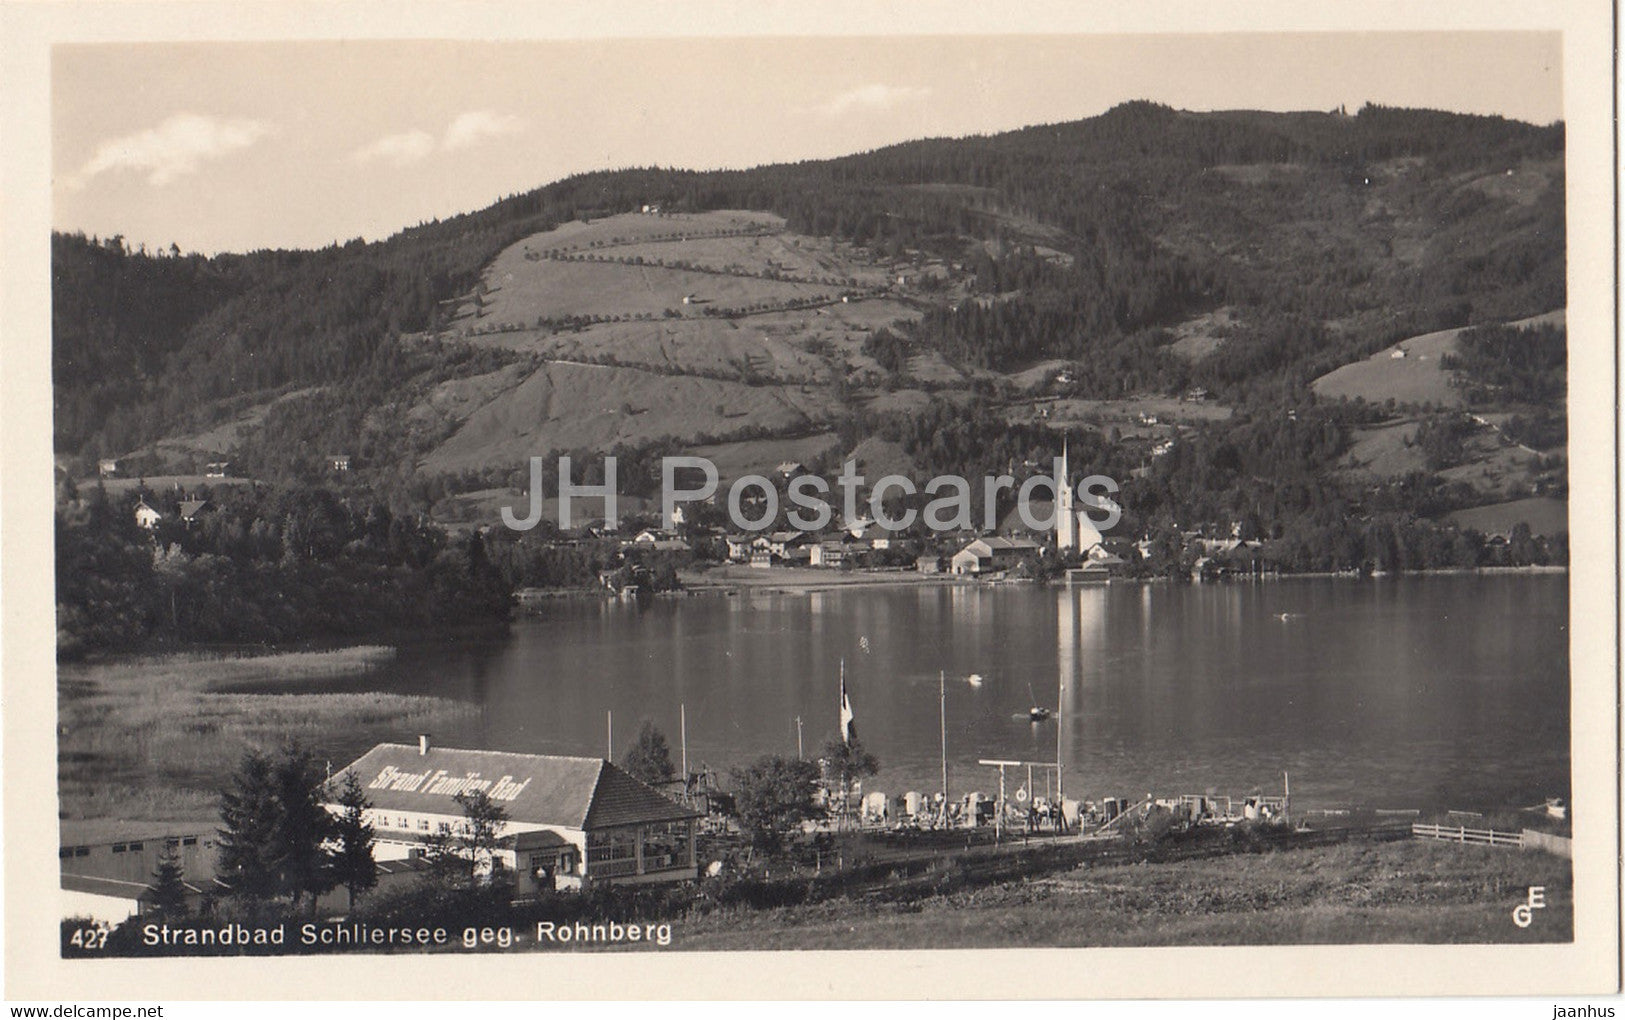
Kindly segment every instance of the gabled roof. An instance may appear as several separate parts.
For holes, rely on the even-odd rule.
[[[971,551],[979,544],[991,552],[1004,551],[1019,551],[1036,550],[1041,548],[1038,544],[1023,538],[1014,538],[1002,536],[991,536],[977,539],[968,544],[962,551]]]
[[[147,883],[132,882],[64,872],[60,874],[60,886],[62,890],[133,900],[139,899],[149,888]]]
[[[186,500],[179,503],[179,514],[182,519],[189,520],[193,518],[203,509],[208,506],[208,500]]]
[[[353,770],[375,809],[412,811],[445,815],[461,815],[455,794],[483,788],[514,823],[550,825],[577,830],[697,818],[700,813],[681,806],[604,759],[435,747],[421,755],[415,745],[379,744],[334,777]]]

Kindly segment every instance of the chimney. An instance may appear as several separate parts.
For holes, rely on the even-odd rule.
[[[427,733],[418,734],[418,748],[420,756],[426,756],[430,748],[430,735]]]

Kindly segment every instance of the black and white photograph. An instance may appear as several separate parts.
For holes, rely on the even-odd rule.
[[[494,997],[414,976],[477,959],[501,975],[706,970],[684,999],[804,967],[869,977],[758,988],[760,997],[1200,998],[1457,994],[1613,994],[1619,989],[1616,422],[1611,87],[1575,25],[1611,35],[1610,13],[1422,27],[1153,21],[943,31],[925,16],[729,24],[521,23],[347,29],[346,12],[389,19],[383,4],[335,7],[317,33],[274,14],[266,31],[160,21],[61,31],[37,49],[39,174],[15,177],[42,230],[7,258],[9,293],[33,287],[40,314],[7,324],[4,354],[30,366],[7,401],[8,461],[6,563],[6,645],[7,909],[28,898],[35,975],[6,970],[38,1000],[151,973],[154,1000],[251,996],[202,977],[344,961],[346,988],[268,987],[252,997]],[[1076,977],[1056,977],[992,950],[1079,950]],[[872,950],[902,951],[945,985],[910,985]],[[1270,971],[1287,951],[1325,953],[1295,982]],[[1136,974],[1101,974],[1096,951],[1133,949]],[[677,6],[627,10],[669,23]]]

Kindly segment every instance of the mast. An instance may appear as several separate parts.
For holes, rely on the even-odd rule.
[[[606,724],[607,728],[606,741],[606,760],[613,761],[613,731],[612,710],[606,710]]]
[[[686,786],[688,779],[688,772],[686,746],[686,706],[680,702],[680,733],[682,768],[682,774]]]

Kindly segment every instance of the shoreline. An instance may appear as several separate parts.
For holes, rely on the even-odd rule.
[[[774,568],[759,571],[763,579],[728,577],[719,581],[691,582],[685,578],[683,592],[663,593],[654,597],[751,592],[797,594],[855,588],[933,586],[995,587],[1016,584],[1058,587],[1069,585],[1064,579],[1047,580],[1011,579],[985,581],[973,576],[948,574],[910,574],[902,571],[846,572],[845,576],[859,578],[852,580],[805,576],[810,568]],[[1517,567],[1501,566],[1470,568],[1451,567],[1399,572],[1374,571],[1366,575],[1347,571],[1326,571],[1240,575],[1192,584],[1245,584],[1303,579],[1341,579],[1353,581],[1413,577],[1480,575],[1552,575],[1569,573],[1568,565],[1534,565]],[[1097,587],[1113,585],[1187,583],[1180,578],[1158,575],[1145,577],[1113,577],[1103,582],[1079,582],[1073,587]],[[796,576],[783,576],[794,570]]]

